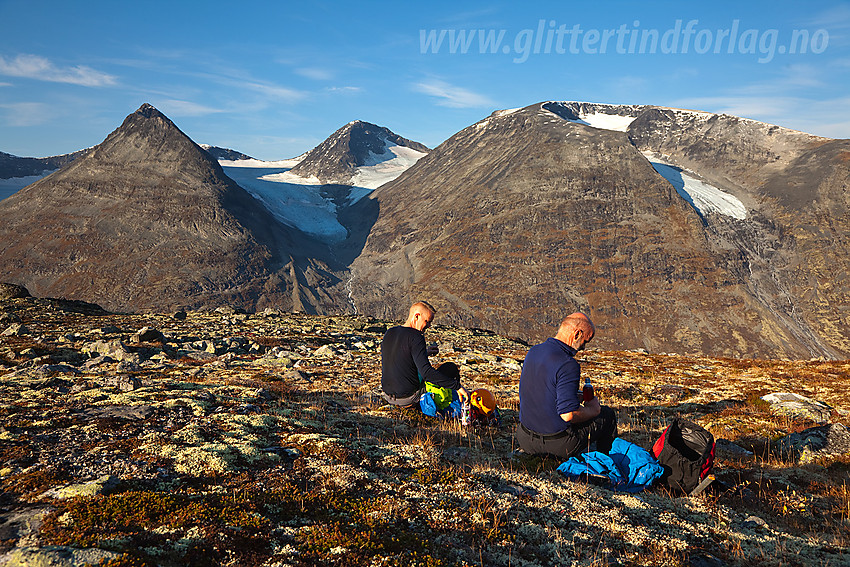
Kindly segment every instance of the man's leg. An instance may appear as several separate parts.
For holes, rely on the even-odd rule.
[[[614,439],[617,435],[617,417],[613,409],[607,406],[602,406],[600,414],[592,420],[572,426],[575,435],[567,435],[567,457],[575,456],[588,451],[591,443],[596,442],[597,450],[606,454],[610,452]]]
[[[451,362],[446,362],[441,364],[437,369],[440,373],[448,377],[453,378],[460,378],[460,369],[455,363]]]
[[[518,423],[515,432],[515,437],[523,451],[532,454],[550,454],[560,458],[564,458],[570,456],[568,452],[571,447],[578,444],[576,435],[568,434],[562,437],[555,439],[545,439],[540,435],[529,433]]]

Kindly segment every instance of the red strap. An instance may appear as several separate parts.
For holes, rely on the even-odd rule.
[[[666,436],[669,430],[669,425],[663,432],[659,439],[655,442],[653,446],[652,451],[657,460],[663,448],[666,441]]]

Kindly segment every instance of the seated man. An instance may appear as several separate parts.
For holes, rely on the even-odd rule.
[[[611,408],[601,405],[595,396],[582,405],[580,377],[580,366],[573,356],[593,338],[596,330],[589,318],[581,313],[574,313],[563,320],[555,336],[530,348],[522,367],[519,389],[520,400],[519,423],[516,429],[516,437],[521,448],[528,453],[547,453],[566,458],[588,451],[591,442],[596,442],[597,450],[608,453],[617,434],[617,416]]]
[[[428,352],[423,334],[434,318],[435,309],[426,302],[417,302],[411,306],[406,322],[402,325],[390,328],[385,334],[381,344],[382,366],[382,375],[381,384],[384,398],[391,404],[401,406],[417,405],[421,396],[425,391],[425,382],[457,391],[461,401],[468,399],[468,392],[460,385],[460,375],[458,367],[452,363],[445,363],[437,369],[433,368],[428,359],[428,354],[437,354]]]

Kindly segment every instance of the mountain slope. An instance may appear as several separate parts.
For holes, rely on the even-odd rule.
[[[381,187],[372,196],[380,213],[360,257],[352,265],[352,290],[359,312],[394,315],[414,298],[430,299],[442,310],[441,321],[488,328],[534,340],[548,336],[563,314],[579,309],[588,310],[600,327],[597,340],[602,346],[749,356],[802,356],[838,354],[802,321],[791,320],[770,301],[752,292],[747,255],[721,231],[717,216],[740,235],[761,231],[760,224],[712,213],[706,218],[657,173],[626,133],[580,124],[580,115],[566,116],[551,104],[537,104],[520,110],[499,112],[451,137],[394,182]],[[653,107],[629,107],[626,113],[637,120]],[[769,226],[770,220],[762,214],[760,223]],[[765,284],[765,294],[776,289]]]
[[[73,161],[84,154],[89,150],[81,150],[73,153],[42,158],[22,157],[15,156],[4,152],[0,152],[0,179],[6,179],[18,177],[28,177],[42,174],[46,171],[53,171]]]
[[[306,154],[303,160],[291,170],[292,174],[302,177],[315,177],[323,184],[358,185],[354,180],[359,168],[365,166],[373,166],[381,162],[393,159],[401,153],[401,157],[416,158],[429,151],[426,146],[399,136],[387,128],[357,120],[349,123],[338,130]],[[408,152],[392,151],[397,147],[406,148]]]
[[[306,237],[277,223],[254,199],[225,175],[217,162],[153,107],[145,104],[99,145],[65,168],[33,184],[0,203],[0,254],[5,279],[19,283],[41,296],[59,296],[96,302],[107,308],[122,310],[157,309],[226,303],[252,308],[270,302],[286,307],[311,310],[327,299],[325,293],[303,288],[331,288],[336,281],[325,265],[312,259],[322,254],[322,248]]]
[[[715,185],[737,196],[748,207],[749,223],[736,223],[717,215],[706,218],[706,233],[712,244],[736,250],[740,257],[738,261],[750,293],[784,323],[794,337],[813,356],[845,357],[850,355],[850,324],[844,307],[850,300],[847,276],[850,271],[850,220],[847,215],[850,141],[833,140],[733,116],[702,113],[673,112],[668,109],[650,109],[638,116],[629,127],[630,140],[643,151],[662,155],[665,159],[696,172]]]

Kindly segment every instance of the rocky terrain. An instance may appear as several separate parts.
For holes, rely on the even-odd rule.
[[[45,171],[51,171],[56,170],[85,154],[89,150],[81,150],[68,154],[43,158],[21,157],[15,156],[4,152],[0,152],[0,179],[7,179],[17,177],[26,177],[38,175],[42,175]]]
[[[594,349],[581,353],[582,371],[592,377],[601,400],[617,410],[621,437],[648,448],[674,415],[686,416],[708,428],[717,438],[716,486],[697,497],[680,497],[659,486],[631,496],[601,485],[569,482],[554,469],[561,462],[516,453],[511,433],[517,418],[518,377],[527,345],[484,330],[435,325],[427,335],[440,346],[439,360],[459,363],[466,388],[486,387],[495,392],[503,419],[500,428],[469,428],[385,406],[379,397],[379,342],[390,321],[358,316],[321,316],[266,310],[252,315],[232,308],[159,314],[114,314],[88,303],[30,297],[21,287],[0,286],[0,553],[0,565],[108,566],[250,565],[514,565],[850,565],[850,447],[847,443],[849,362],[723,359]]]

